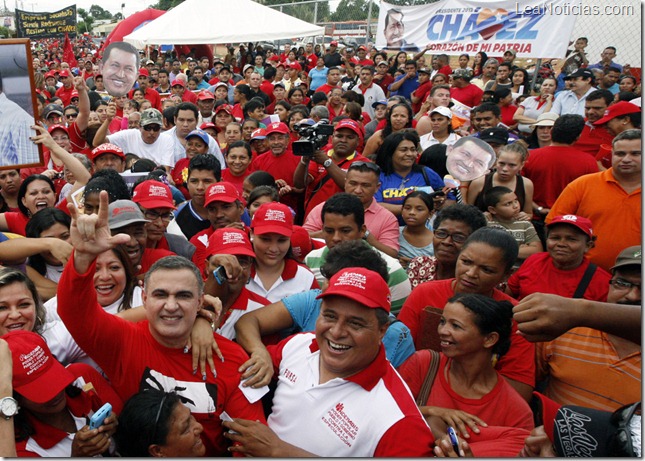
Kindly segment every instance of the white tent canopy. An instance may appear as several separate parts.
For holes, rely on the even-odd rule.
[[[187,0],[160,17],[124,37],[124,40],[139,48],[149,45],[172,44],[176,45],[215,44],[238,42],[270,41],[305,36],[324,35],[324,28],[311,24],[250,0]]]

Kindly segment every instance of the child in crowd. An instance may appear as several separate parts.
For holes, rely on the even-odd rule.
[[[519,249],[518,260],[513,268],[516,269],[528,256],[543,251],[542,245],[535,229],[530,221],[520,220],[519,215],[521,211],[519,202],[515,193],[510,189],[504,186],[495,186],[485,193],[484,201],[487,211],[491,217],[488,222],[488,226],[502,228],[511,234],[519,244]]]

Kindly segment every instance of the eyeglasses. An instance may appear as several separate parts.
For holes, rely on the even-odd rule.
[[[631,457],[635,456],[630,425],[632,419],[636,413],[640,414],[641,402],[626,405],[614,412],[610,418],[610,424],[618,429],[610,436],[608,443],[608,455],[618,457]]]
[[[69,119],[72,119],[77,117],[78,115],[78,113],[75,113],[71,114],[66,114],[65,117]]]
[[[174,218],[174,213],[170,212],[163,213],[159,213],[151,210],[147,210],[143,213],[145,218],[151,221],[154,221],[160,218],[164,222],[169,222],[173,220]]]
[[[632,289],[635,287],[641,290],[641,284],[636,284],[620,278],[616,278],[609,281],[610,285],[611,285],[616,289],[622,291],[627,291]]]
[[[159,132],[161,128],[160,125],[155,124],[151,124],[141,127],[146,131],[150,131]]]
[[[376,164],[372,162],[361,161],[357,161],[352,163],[351,164],[349,168],[350,169],[359,169],[363,167],[365,167],[379,175],[380,175],[381,171],[380,167]]]
[[[442,229],[434,230],[434,236],[439,239],[444,240],[451,236],[454,243],[463,243],[467,240],[468,236],[458,233],[450,233]]]

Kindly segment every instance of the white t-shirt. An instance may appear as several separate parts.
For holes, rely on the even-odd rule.
[[[173,146],[171,140],[165,137],[161,134],[155,143],[151,144],[147,144],[143,140],[139,129],[127,129],[111,134],[107,138],[108,142],[116,145],[122,149],[125,153],[134,153],[140,157],[152,160],[159,165],[170,166],[174,166],[176,162],[173,161]]]
[[[181,143],[176,134],[176,127],[173,128],[161,134],[159,138],[165,138],[171,143],[173,155],[173,166],[180,160],[186,157],[185,147]],[[226,167],[225,161],[219,146],[216,140],[209,135],[209,148],[208,153],[215,156],[218,160],[222,169]]]

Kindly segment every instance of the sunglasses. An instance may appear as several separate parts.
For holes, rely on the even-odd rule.
[[[608,455],[618,457],[631,457],[635,456],[630,425],[632,418],[635,414],[640,414],[641,402],[626,405],[614,412],[610,419],[610,423],[618,429],[610,437],[608,443]]]
[[[161,128],[161,126],[156,124],[151,124],[141,127],[146,131],[150,131],[159,132]]]

